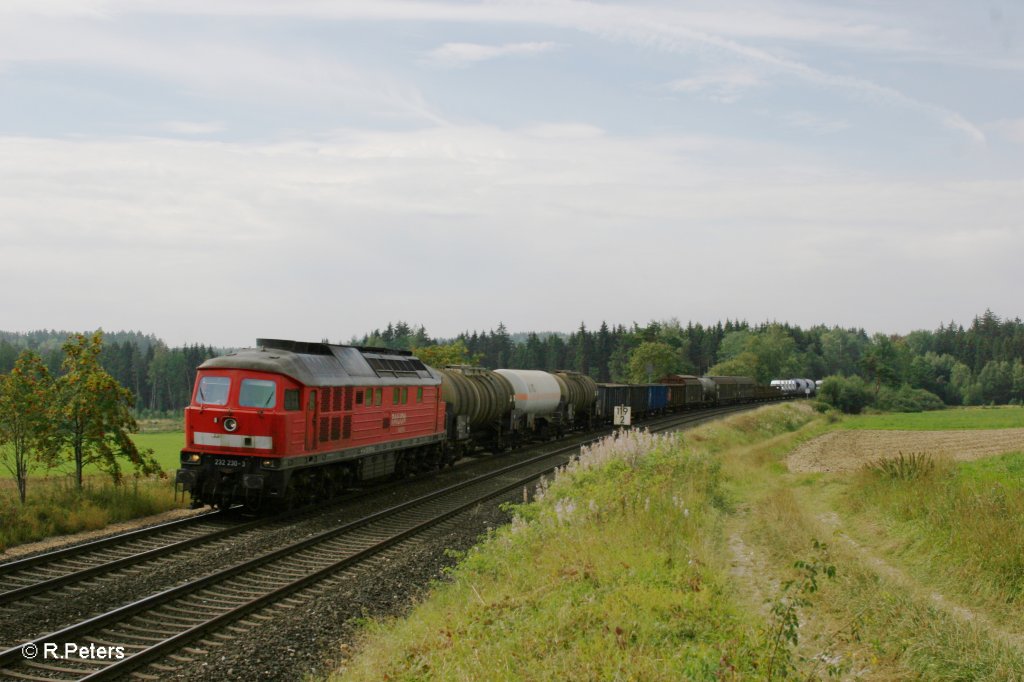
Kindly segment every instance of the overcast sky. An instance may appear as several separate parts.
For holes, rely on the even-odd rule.
[[[155,0],[1,0],[0,5],[0,236],[2,247],[0,329],[138,329],[177,343],[250,346],[257,336],[339,341],[402,318],[442,337],[467,329],[554,330],[674,317],[707,323],[727,318],[862,326],[871,331],[904,332],[954,319],[966,323],[987,307],[1010,318],[1024,314],[1024,5],[1018,1],[872,0],[821,3],[790,0],[627,1]]]

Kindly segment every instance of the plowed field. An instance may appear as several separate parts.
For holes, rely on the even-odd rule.
[[[871,461],[906,454],[924,452],[958,461],[966,461],[1008,452],[1024,451],[1024,428],[988,430],[924,431],[875,430],[835,431],[823,435],[798,447],[786,461],[792,472],[833,472],[854,470]]]

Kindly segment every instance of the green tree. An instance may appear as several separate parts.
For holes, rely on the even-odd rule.
[[[134,400],[131,391],[123,387],[100,365],[99,358],[102,348],[102,332],[96,332],[90,337],[80,334],[70,337],[64,345],[63,375],[55,382],[56,404],[56,431],[54,439],[55,451],[68,453],[74,463],[77,488],[81,489],[84,467],[91,464],[108,474],[118,484],[122,478],[121,459],[127,459],[137,472],[145,474],[159,473],[160,469],[150,450],[139,450],[128,434],[137,431],[137,425],[131,411]]]
[[[894,343],[889,337],[882,334],[876,334],[872,340],[872,344],[867,348],[862,357],[861,362],[863,369],[875,385],[874,393],[877,395],[883,383],[894,386],[899,384],[899,375],[898,371],[899,359],[898,351]]]
[[[953,366],[950,376],[950,386],[954,395],[959,396],[959,403],[966,405],[976,405],[982,402],[980,386],[975,379],[970,369],[966,364],[958,362]]]
[[[749,350],[749,346],[752,334],[748,331],[744,330],[734,331],[725,334],[719,347],[717,356],[720,363],[730,360]]]
[[[47,439],[50,429],[50,408],[53,399],[51,377],[40,356],[31,350],[24,350],[19,355],[9,375],[0,377],[0,460],[15,479],[21,504],[25,504],[28,474],[45,456]]]
[[[451,365],[479,365],[482,360],[482,354],[471,354],[462,339],[458,339],[450,344],[442,344],[413,349],[414,354],[426,365],[442,368]]]
[[[872,396],[865,381],[858,376],[847,377],[837,376],[829,376],[824,379],[818,393],[820,399],[834,407],[848,414],[858,414],[871,403]]]
[[[986,403],[1004,404],[1009,402],[1013,389],[1013,363],[1006,361],[997,361],[993,360],[986,363],[978,375],[977,380],[980,388],[982,400]]]
[[[797,348],[796,343],[789,333],[779,325],[773,324],[763,331],[752,336],[747,345],[747,349],[755,355],[758,359],[755,378],[762,383],[768,383],[771,379],[796,375],[800,373],[800,363],[797,357]]]
[[[727,360],[718,363],[709,369],[707,373],[708,376],[738,376],[755,377],[759,375],[759,359],[755,354],[749,351],[745,351]]]
[[[634,383],[649,383],[670,374],[679,372],[682,365],[682,360],[678,351],[666,343],[658,342],[643,342],[631,353],[628,368],[630,381]]]

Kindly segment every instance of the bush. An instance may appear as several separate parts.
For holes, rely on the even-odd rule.
[[[945,404],[938,396],[924,389],[914,389],[905,384],[898,389],[883,387],[878,394],[875,405],[878,409],[893,412],[916,412],[943,409]]]
[[[53,536],[98,529],[112,523],[160,513],[181,506],[175,499],[173,489],[164,479],[135,479],[130,485],[115,485],[100,477],[87,480],[81,492],[69,479],[33,480],[26,503],[18,504],[12,491],[0,490],[0,549]]]
[[[858,376],[845,377],[834,375],[824,379],[818,393],[818,399],[847,414],[858,414],[871,403],[872,396],[869,388],[865,381]]]

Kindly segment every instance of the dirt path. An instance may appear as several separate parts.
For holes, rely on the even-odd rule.
[[[919,582],[905,571],[887,561],[878,554],[877,548],[865,545],[852,538],[844,527],[841,518],[832,511],[819,515],[818,520],[829,529],[834,540],[840,542],[864,564],[876,573],[911,594],[929,599],[935,607],[961,621],[985,630],[990,636],[1013,648],[1024,651],[1024,632],[1008,630],[995,622],[984,613],[963,604]]]
[[[832,431],[801,445],[786,460],[791,472],[832,472],[856,470],[865,464],[883,458],[895,457],[900,453],[906,454],[925,452],[959,461],[967,461],[993,455],[1024,450],[1024,427],[1014,429],[930,431],[864,430]]]

